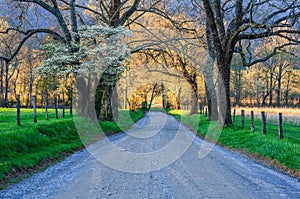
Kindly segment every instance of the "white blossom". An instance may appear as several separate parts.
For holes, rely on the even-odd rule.
[[[69,46],[62,43],[50,43],[43,45],[43,48],[47,59],[43,60],[41,66],[37,68],[36,73],[40,75],[46,75],[51,74],[55,76],[64,76],[71,73],[78,75],[83,75],[91,72],[101,74],[106,68],[106,73],[117,76],[126,69],[123,65],[123,63],[130,55],[129,49],[125,42],[125,37],[130,36],[130,32],[121,27],[115,28],[100,26],[82,26],[79,30],[78,34],[80,38],[80,46],[73,43]],[[72,49],[79,49],[75,52],[72,52]]]

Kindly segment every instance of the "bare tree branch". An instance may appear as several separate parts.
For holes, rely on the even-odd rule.
[[[63,42],[66,42],[64,38],[62,37],[57,33],[48,29],[36,29],[24,31],[18,30],[13,28],[9,28],[5,31],[0,33],[3,33],[8,34],[9,31],[13,30],[25,35],[22,39],[19,44],[15,50],[11,55],[10,57],[0,56],[0,59],[7,60],[5,61],[10,61],[18,54],[20,50],[27,40],[31,38],[34,35],[40,33],[46,33],[51,35],[55,38]]]
[[[249,67],[262,62],[265,62],[276,55],[277,55],[283,52],[286,53],[286,51],[282,49],[285,47],[293,45],[296,46],[299,44],[295,43],[285,43],[285,44],[278,46],[275,47],[272,53],[270,53],[262,58],[256,59],[253,62],[251,59],[248,61],[246,60],[246,56],[244,52],[241,50],[236,52],[240,54],[241,57],[243,62],[243,66]],[[247,50],[251,57],[252,57],[252,53],[248,50]]]

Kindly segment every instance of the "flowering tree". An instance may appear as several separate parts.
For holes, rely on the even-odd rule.
[[[56,76],[62,77],[69,74],[80,75],[84,75],[88,73],[95,72],[99,74],[103,72],[103,69],[109,65],[113,64],[119,66],[122,64],[122,60],[126,59],[130,53],[124,41],[125,35],[129,35],[129,32],[122,28],[113,28],[101,26],[83,26],[79,28],[78,34],[81,41],[80,46],[72,42],[70,47],[64,43],[60,43],[55,41],[43,45],[44,52],[48,56],[37,69],[37,74],[53,74]],[[77,48],[78,50],[72,53],[71,48]],[[123,67],[119,67],[116,71],[123,71]]]
[[[79,101],[83,102],[79,110],[86,116],[90,116],[94,107],[89,105],[93,104],[93,100],[96,100],[96,110],[100,112],[100,108],[97,103],[99,100],[97,93],[95,97],[96,88],[99,79],[107,85],[115,85],[119,75],[124,71],[123,61],[130,55],[129,49],[125,43],[125,38],[129,35],[129,31],[127,31],[123,28],[113,28],[102,26],[83,26],[78,29],[78,34],[80,41],[80,45],[73,43],[69,46],[63,43],[54,42],[48,43],[43,46],[47,58],[42,62],[41,66],[37,68],[36,73],[39,75],[45,75],[52,74],[58,77],[62,77],[72,75],[81,84],[82,84],[83,80],[88,83],[83,84],[86,85],[83,90],[80,89],[83,85],[78,85],[78,91],[82,93]],[[76,48],[76,53],[71,51]]]
[[[18,53],[27,40],[38,34],[48,34],[62,45],[50,46],[54,44],[43,47],[46,49],[52,50],[54,55],[58,55],[44,61],[44,66],[53,64],[52,72],[59,70],[61,74],[68,73],[72,73],[76,75],[79,71],[79,67],[82,67],[84,62],[88,63],[89,56],[83,57],[87,52],[91,57],[92,53],[96,53],[97,49],[95,48],[91,51],[86,51],[82,48],[87,44],[81,45],[81,41],[85,36],[80,33],[81,30],[80,25],[91,24],[100,24],[115,28],[123,26],[139,7],[140,0],[135,0],[123,2],[119,0],[91,1],[87,4],[74,0],[67,1],[63,0],[53,0],[49,1],[37,0],[14,0],[0,2],[13,11],[12,14],[16,20],[16,26],[10,26],[5,30],[1,30],[0,34],[8,34],[12,32],[18,33],[21,39],[17,47],[12,50],[11,56],[0,55],[0,59],[8,62],[14,58]],[[80,91],[79,95],[83,96],[87,95],[88,86],[84,79],[77,78],[77,84]],[[107,72],[103,73],[108,75],[110,80],[113,79],[110,74],[117,65],[113,64],[107,67]],[[105,84],[105,79],[104,86],[99,86],[103,90],[111,89],[111,87]],[[40,24],[40,16],[44,16],[42,20],[46,23]],[[106,78],[103,74],[98,83],[103,85],[100,80]],[[108,109],[112,109],[112,107],[108,101],[107,104]],[[117,110],[117,105],[113,108]],[[44,67],[45,70],[50,68]],[[30,20],[26,19],[30,16]],[[117,77],[117,73],[113,75]],[[88,71],[88,68],[83,69]],[[25,24],[29,22],[32,24]],[[111,91],[106,92],[111,93]],[[101,98],[101,96],[96,96]]]

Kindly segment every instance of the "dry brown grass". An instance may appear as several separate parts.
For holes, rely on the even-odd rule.
[[[241,114],[241,110],[245,110],[245,115],[248,116],[249,116],[251,111],[255,111],[254,112],[255,117],[261,117],[261,112],[264,111],[266,112],[267,118],[269,120],[277,120],[278,118],[278,114],[281,113],[283,114],[283,121],[290,123],[297,124],[295,125],[300,125],[300,108],[290,108],[284,107],[280,108],[276,107],[235,107],[232,109],[232,113],[233,113],[233,109],[236,109],[236,115],[240,115]]]

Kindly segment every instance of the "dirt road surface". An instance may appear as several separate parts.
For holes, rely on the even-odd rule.
[[[54,166],[0,192],[0,198],[35,199],[48,198],[55,199],[92,198],[107,199],[111,198],[120,199],[132,198],[137,199],[160,199],[177,198],[181,199],[192,198],[240,198],[300,198],[300,184],[299,180],[263,165],[258,162],[238,153],[230,151],[219,146],[215,146],[206,156],[199,158],[199,152],[211,145],[197,137],[189,129],[182,125],[174,118],[163,113],[151,112],[131,129],[123,133],[111,136],[107,139],[102,140],[71,156]]]

